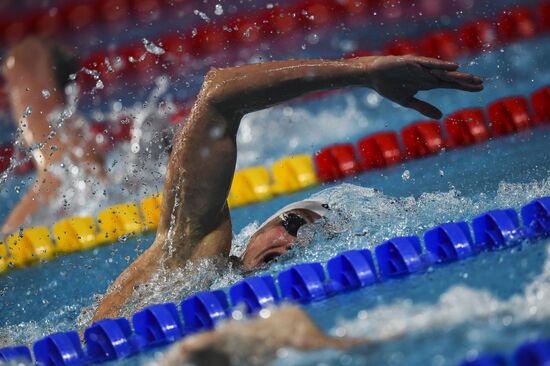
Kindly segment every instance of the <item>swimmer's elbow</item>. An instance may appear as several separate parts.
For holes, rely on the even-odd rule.
[[[235,91],[239,89],[234,83],[228,83],[228,81],[231,77],[231,68],[211,68],[206,75],[199,96],[199,102],[210,107],[214,108],[219,112],[232,115],[235,113],[240,111],[239,103],[237,103],[234,97]]]
[[[223,77],[223,69],[211,68],[206,75],[200,93],[200,97],[204,102],[208,102],[210,104],[217,105],[223,102],[224,98]]]

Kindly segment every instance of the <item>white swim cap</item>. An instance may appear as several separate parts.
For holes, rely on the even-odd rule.
[[[258,229],[259,230],[261,229],[271,221],[286,212],[297,209],[305,209],[313,212],[317,214],[322,217],[326,215],[330,210],[328,205],[324,203],[318,201],[312,200],[304,200],[295,202],[283,207],[270,217],[262,223]]]

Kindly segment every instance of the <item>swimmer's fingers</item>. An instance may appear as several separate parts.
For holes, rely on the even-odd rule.
[[[451,72],[439,70],[428,70],[423,76],[422,82],[419,86],[419,90],[429,90],[438,88],[453,89],[472,92],[477,92],[483,90],[483,80],[475,75],[455,71]]]
[[[483,84],[483,80],[479,77],[475,75],[467,73],[456,71],[431,70],[430,70],[429,72],[434,76],[440,80],[451,82],[455,82],[468,84],[475,85],[479,85]]]
[[[459,82],[454,82],[440,81],[436,86],[436,88],[452,89],[465,91],[472,92],[478,92],[483,90],[483,85],[481,84],[474,84]]]
[[[429,69],[445,70],[450,71],[454,71],[458,69],[459,65],[454,62],[446,61],[427,57],[419,56],[412,56],[412,60],[420,65]]]
[[[404,103],[400,103],[404,106],[413,109],[426,116],[430,118],[436,119],[440,119],[443,115],[441,111],[433,105],[424,101],[418,99],[414,97],[412,97]]]

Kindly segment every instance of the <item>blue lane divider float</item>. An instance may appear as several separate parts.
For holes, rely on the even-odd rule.
[[[274,280],[271,276],[253,276],[255,277],[250,277],[232,286],[229,290],[230,299],[233,306],[245,305],[247,314],[253,314],[269,306],[273,306],[279,303],[280,299]]]
[[[538,340],[530,342],[525,343],[519,347],[516,351],[514,355],[514,360],[516,365],[521,366],[546,366],[550,365],[550,339],[546,339],[544,340]]]
[[[71,331],[70,332],[56,333],[50,335],[34,343],[33,348],[34,355],[37,363],[46,366],[64,365],[77,366],[84,365],[87,363],[86,358],[79,339],[78,333]]]
[[[8,347],[0,349],[0,361],[4,361],[6,362],[10,361],[26,363],[31,362],[32,358],[30,350],[25,346],[18,346],[14,347]]]
[[[324,298],[328,295],[325,286],[325,275],[323,267],[320,263],[304,263],[292,267],[279,273],[278,279],[282,297],[287,300],[295,302],[307,303],[315,300],[319,300]]]
[[[167,303],[150,306],[133,315],[132,320],[135,333],[139,340],[137,343],[141,343],[144,348],[149,348],[170,343],[181,338],[185,335],[184,330],[176,305],[172,303]]]
[[[424,240],[426,248],[430,253],[432,257],[432,261],[438,263],[448,262],[465,259],[475,254],[474,246],[469,227],[466,222],[459,222],[457,223],[449,223],[441,225],[427,231],[424,235]]]
[[[371,253],[368,249],[351,250],[338,254],[327,262],[326,267],[319,263],[306,263],[293,266],[279,273],[276,282],[272,276],[257,276],[244,279],[229,288],[230,307],[226,292],[221,290],[200,292],[182,301],[180,305],[181,315],[175,304],[169,303],[150,306],[133,315],[131,327],[127,319],[106,319],[95,323],[83,332],[86,348],[82,348],[77,332],[55,333],[34,343],[33,351],[36,362],[49,366],[81,365],[96,363],[128,357],[145,349],[167,344],[193,333],[214,328],[217,323],[230,315],[233,307],[244,307],[247,314],[253,314],[265,308],[277,305],[281,300],[299,303],[309,303],[343,292],[372,285],[377,282],[421,272],[431,265],[461,260],[477,254],[483,250],[492,250],[513,245],[526,238],[533,239],[550,236],[550,196],[532,201],[521,209],[523,227],[519,221],[518,215],[514,209],[493,210],[478,216],[472,220],[473,238],[468,224],[464,222],[455,222],[443,224],[426,231],[424,235],[425,253],[419,236],[398,237],[388,240],[375,247],[376,267]],[[515,356],[517,366],[550,365],[550,345],[546,342],[529,343],[519,348]],[[30,360],[32,356],[26,346],[0,348],[0,361]],[[499,357],[485,356],[465,365],[499,365]]]
[[[508,366],[507,360],[503,355],[497,354],[484,354],[486,355],[481,355],[476,358],[477,359],[462,362],[459,366]]]
[[[550,232],[550,197],[544,197],[546,198],[537,199],[524,206],[521,211],[523,221],[526,228],[527,234],[530,238],[535,238],[548,236]]]
[[[198,293],[181,302],[181,307],[182,313],[187,327],[190,332],[194,332],[212,329],[218,321],[225,319],[229,311],[229,305],[225,293],[220,290],[215,291],[207,291]]]
[[[461,363],[460,366],[546,366],[550,365],[550,339],[540,339],[542,340],[528,341],[519,346],[514,352],[513,357],[509,358],[502,354],[482,354],[472,360],[466,360]]]
[[[375,248],[375,254],[377,259],[381,277],[387,279],[398,277],[421,271],[425,268],[425,263],[422,258],[422,249],[419,238],[415,236],[410,236],[406,237],[397,237],[384,242]]]
[[[327,269],[330,278],[333,282],[332,288],[335,291],[349,290],[367,286],[373,284],[377,281],[377,276],[371,252],[367,249],[361,250],[352,250],[344,252],[330,259],[327,264]]]
[[[524,236],[522,229],[520,226],[517,212],[513,209],[500,209],[487,212],[474,218],[472,224],[477,244],[483,248],[491,249],[513,244],[518,243]]]
[[[123,317],[118,319],[106,319],[95,322],[92,326],[85,330],[84,335],[84,339],[87,346],[87,353],[91,362],[96,363],[124,358],[133,355],[143,348],[144,344],[139,337],[132,337],[132,332],[130,324],[128,320]]]

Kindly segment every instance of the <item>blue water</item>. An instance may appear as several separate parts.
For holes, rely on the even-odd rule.
[[[276,364],[407,365],[453,365],[466,356],[481,351],[508,351],[525,339],[550,334],[550,243],[544,241],[484,254],[462,262],[435,268],[426,273],[377,285],[304,307],[322,329],[336,335],[346,334],[373,337],[405,331],[406,336],[377,348],[358,348],[346,353],[323,351],[306,354],[287,352]],[[541,127],[517,135],[496,139],[480,145],[398,165],[389,169],[368,172],[340,183],[328,184],[263,203],[232,210],[235,236],[235,254],[239,252],[256,225],[286,203],[314,195],[326,200],[335,211],[332,224],[320,223],[301,229],[298,239],[309,242],[308,248],[286,254],[267,273],[275,273],[292,264],[308,261],[325,261],[344,249],[372,247],[386,238],[399,235],[420,234],[433,225],[452,220],[467,220],[488,209],[500,207],[520,207],[533,198],[550,194],[550,162],[547,145],[550,127]],[[95,294],[101,294],[123,269],[152,242],[153,235],[139,238],[57,258],[53,261],[0,276],[0,346],[18,343],[28,343],[54,331],[72,330],[90,318],[79,313],[93,303]],[[279,157],[297,152],[311,152],[327,143],[357,140],[370,132],[386,129],[397,130],[420,117],[415,113],[378,99],[369,90],[355,90],[320,100],[278,107],[246,117],[239,136],[239,166],[270,163]],[[490,51],[476,58],[462,60],[466,70],[486,77],[486,90],[475,95],[451,91],[420,94],[448,113],[462,107],[483,106],[502,96],[517,94],[527,95],[538,87],[550,84],[550,70],[546,61],[550,53],[548,37]],[[221,269],[214,263],[199,263],[206,271],[202,278],[191,278],[192,270],[174,274],[174,283],[159,283],[156,295],[140,297],[135,309],[155,301],[177,301],[193,291],[225,287],[243,277],[238,271]],[[14,188],[22,178],[10,180],[0,193],[3,217],[17,199]],[[405,170],[410,172],[410,180],[401,178]],[[135,364],[134,359],[121,364]]]

